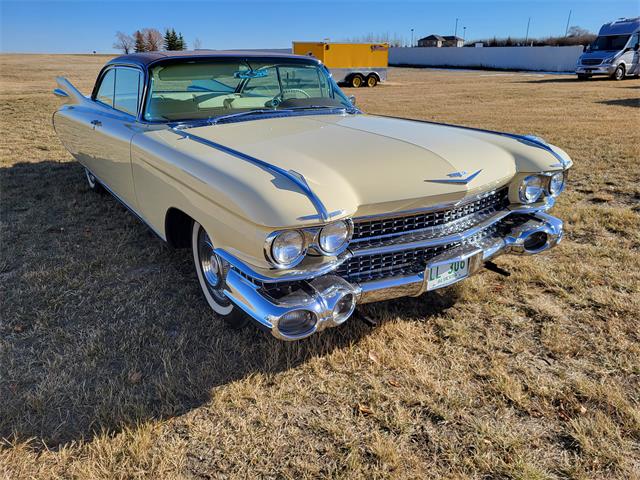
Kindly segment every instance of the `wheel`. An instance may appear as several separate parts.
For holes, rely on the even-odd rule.
[[[372,74],[371,74],[367,77],[366,81],[367,87],[371,87],[371,88],[376,86],[378,82],[378,79],[376,75]]]
[[[224,264],[215,252],[213,244],[208,234],[199,223],[193,221],[192,232],[192,249],[195,268],[202,292],[210,307],[218,314],[222,316],[226,324],[232,328],[237,329],[244,327],[249,322],[249,317],[229,300],[224,293]]]
[[[618,81],[623,80],[625,77],[625,69],[624,65],[620,64],[616,69],[613,74],[611,78]]]
[[[580,80],[586,80],[590,78],[592,76],[588,74],[577,74],[577,79]]]
[[[356,74],[351,77],[350,83],[352,87],[357,88],[361,87],[363,85],[364,81],[364,77],[360,74]]]
[[[89,188],[93,191],[97,193],[104,193],[105,191],[104,187],[102,185],[96,177],[86,168],[85,169],[85,174]]]

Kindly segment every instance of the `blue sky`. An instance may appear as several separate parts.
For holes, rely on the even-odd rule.
[[[203,48],[289,48],[292,40],[320,40],[326,38],[336,41],[373,33],[387,33],[410,39],[410,29],[414,28],[416,38],[432,33],[450,35],[454,33],[455,19],[459,18],[458,33],[461,37],[465,25],[467,39],[510,36],[524,37],[528,20],[531,16],[530,38],[564,34],[568,13],[572,10],[570,25],[578,25],[596,32],[602,23],[624,16],[640,16],[640,0],[539,0],[393,1],[387,0],[325,1],[215,1],[130,1],[126,2],[90,0],[60,1],[12,1],[0,0],[0,50],[4,52],[41,52],[64,53],[113,52],[114,33],[119,30],[130,33],[139,28],[154,27],[163,30],[170,26],[182,32],[191,47],[195,38],[200,38]]]

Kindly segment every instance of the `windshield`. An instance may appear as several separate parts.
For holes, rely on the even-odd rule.
[[[340,108],[353,109],[352,104],[329,76],[323,66],[315,64],[276,60],[269,63],[227,59],[223,61],[195,61],[156,66],[150,70],[150,87],[144,116],[147,121],[181,121],[214,118],[252,111],[301,109]]]
[[[609,36],[598,36],[591,46],[591,51],[618,51],[623,49],[627,43],[631,35],[613,35]]]

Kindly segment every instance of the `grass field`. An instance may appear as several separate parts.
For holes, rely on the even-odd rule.
[[[508,279],[487,271],[455,286],[422,296],[367,306],[366,311],[381,323],[374,330],[357,320],[299,343],[281,343],[253,328],[231,332],[209,311],[202,297],[187,250],[172,252],[111,198],[88,192],[82,169],[58,142],[50,123],[58,101],[51,93],[56,75],[64,74],[87,93],[106,56],[0,56],[1,137],[0,386],[0,478],[183,478],[240,477],[315,478],[640,478],[640,80],[576,82],[571,76],[391,69],[389,85],[350,91],[365,111],[539,135],[565,149],[575,161],[568,189],[553,212],[566,221],[566,241],[544,256],[499,258],[498,264],[513,273]]]

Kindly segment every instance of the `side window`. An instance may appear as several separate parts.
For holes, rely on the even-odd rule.
[[[141,80],[142,75],[138,70],[129,68],[117,68],[115,82],[114,108],[134,116],[136,115],[139,103]]]
[[[109,106],[113,107],[114,92],[115,78],[115,70],[111,68],[103,77],[100,86],[96,95],[96,99],[101,102]]]

